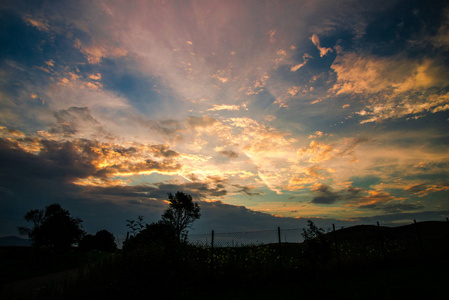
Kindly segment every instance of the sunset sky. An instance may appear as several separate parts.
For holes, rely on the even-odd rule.
[[[105,228],[121,238],[126,234],[126,220],[142,215],[147,223],[157,221],[167,205],[167,192],[185,191],[202,206],[202,215],[191,234],[215,231],[221,232],[303,227],[309,218],[322,226],[381,223],[390,225],[429,220],[444,220],[449,215],[449,4],[445,1],[340,1],[330,0],[308,1],[16,1],[2,0],[0,6],[0,236],[18,235],[17,226],[27,225],[22,218],[27,211],[58,202],[74,216],[82,218],[85,230],[92,233]]]

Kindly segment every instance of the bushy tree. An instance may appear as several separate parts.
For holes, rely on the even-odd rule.
[[[166,224],[170,225],[174,230],[176,236],[178,240],[186,239],[188,232],[187,228],[190,228],[195,220],[200,218],[200,206],[192,201],[192,197],[189,195],[179,191],[174,195],[171,193],[168,194],[169,202],[169,206],[167,210],[163,213],[162,217],[162,221]]]
[[[101,230],[94,235],[86,234],[79,243],[79,249],[85,251],[96,250],[104,252],[114,252],[117,250],[117,246],[115,242],[115,238],[113,234],[106,230]]]
[[[325,232],[322,228],[318,228],[311,220],[307,220],[308,228],[303,230],[302,236],[303,236],[306,248],[304,253],[307,258],[315,265],[319,263],[319,262],[324,263],[330,258],[331,249],[330,244],[325,234]]]
[[[130,251],[138,249],[151,248],[161,248],[166,249],[174,246],[178,240],[175,232],[173,227],[169,225],[162,221],[158,221],[150,224],[145,224],[145,229],[141,230],[135,235],[131,236],[128,240],[125,241],[123,248],[126,251]]]
[[[69,211],[62,208],[59,204],[55,203],[45,207],[45,210],[30,210],[24,217],[27,222],[33,222],[33,228],[19,227],[20,233],[25,233],[33,241],[33,245],[37,247],[51,247],[57,250],[65,250],[71,247],[72,244],[78,243],[84,234],[81,226],[82,220],[78,218],[71,217]]]

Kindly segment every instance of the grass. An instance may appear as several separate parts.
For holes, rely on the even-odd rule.
[[[81,265],[90,266],[89,272],[73,286],[65,286],[62,295],[47,293],[55,299],[118,299],[147,297],[170,299],[311,299],[386,299],[419,298],[444,298],[449,277],[446,271],[449,267],[449,229],[449,224],[441,223],[415,227],[407,227],[391,230],[387,228],[369,227],[348,228],[337,232],[337,237],[341,268],[338,267],[334,235],[328,234],[327,248],[320,243],[318,247],[312,243],[290,243],[254,246],[218,248],[213,249],[182,244],[178,247],[168,248],[161,245],[151,245],[128,252],[115,255],[115,259],[101,262],[105,254],[99,253],[69,253],[53,260],[52,266],[40,272],[48,272]],[[2,254],[1,263],[17,278],[34,275],[36,270],[26,264],[33,258],[32,248],[25,249],[0,249]],[[418,240],[416,232],[417,228],[422,230]],[[7,263],[7,255],[16,259]]]
[[[95,273],[105,261],[109,261],[111,256],[109,253],[92,252],[86,253],[81,253],[75,249],[65,253],[55,254],[49,249],[41,249],[38,251],[31,247],[0,247],[0,299],[56,299],[70,286],[74,286],[84,277],[92,277]]]
[[[104,258],[109,254],[97,252],[81,253],[73,249],[67,253],[55,254],[49,249],[41,249],[38,251],[31,247],[0,247],[0,285],[11,282],[45,275],[71,269],[76,268],[93,263]]]

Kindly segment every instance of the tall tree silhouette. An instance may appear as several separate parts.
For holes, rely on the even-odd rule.
[[[188,231],[187,228],[191,227],[191,226],[195,220],[200,218],[200,206],[192,201],[192,197],[189,195],[179,191],[174,195],[171,193],[168,194],[169,202],[169,206],[167,210],[163,213],[162,217],[162,221],[167,224],[173,227],[176,236],[178,240],[185,239],[187,238]]]
[[[84,232],[81,227],[82,219],[71,217],[69,211],[62,208],[59,204],[55,203],[45,207],[45,210],[30,210],[24,217],[27,222],[33,222],[33,228],[19,227],[19,231],[22,233],[28,234],[28,236],[33,242],[34,246],[39,247],[51,247],[58,250],[66,250],[73,244],[79,242],[84,234]]]

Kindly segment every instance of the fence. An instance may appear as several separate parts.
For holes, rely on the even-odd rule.
[[[305,240],[302,236],[303,228],[295,229],[279,229],[273,230],[255,231],[247,232],[217,233],[213,231],[213,247],[232,247],[253,246],[257,246],[269,244],[279,243],[279,238],[282,243],[301,243]],[[188,242],[193,245],[205,247],[212,247],[212,233],[210,234],[202,234],[190,235],[188,238]]]
[[[312,261],[321,264],[325,263],[340,269],[342,265],[346,266],[369,262],[374,263],[391,259],[404,258],[414,258],[424,255],[431,256],[445,255],[449,249],[449,221],[446,217],[446,222],[438,221],[414,222],[408,225],[396,227],[390,227],[380,226],[378,222],[374,225],[359,225],[336,230],[335,226],[323,228],[322,242],[318,243],[310,239],[304,243],[303,232],[308,228],[267,230],[263,231],[224,233],[216,233],[212,230],[210,234],[198,234],[189,236],[188,243],[208,249],[211,255],[210,262],[213,269],[218,265],[224,266],[230,262],[235,263],[242,259],[247,260],[244,255],[254,257],[254,261],[276,263],[281,269],[288,268],[296,268],[300,265],[308,264]],[[265,248],[266,252],[254,250],[258,248]],[[227,257],[224,261],[221,257]],[[263,257],[268,255],[272,258]]]

